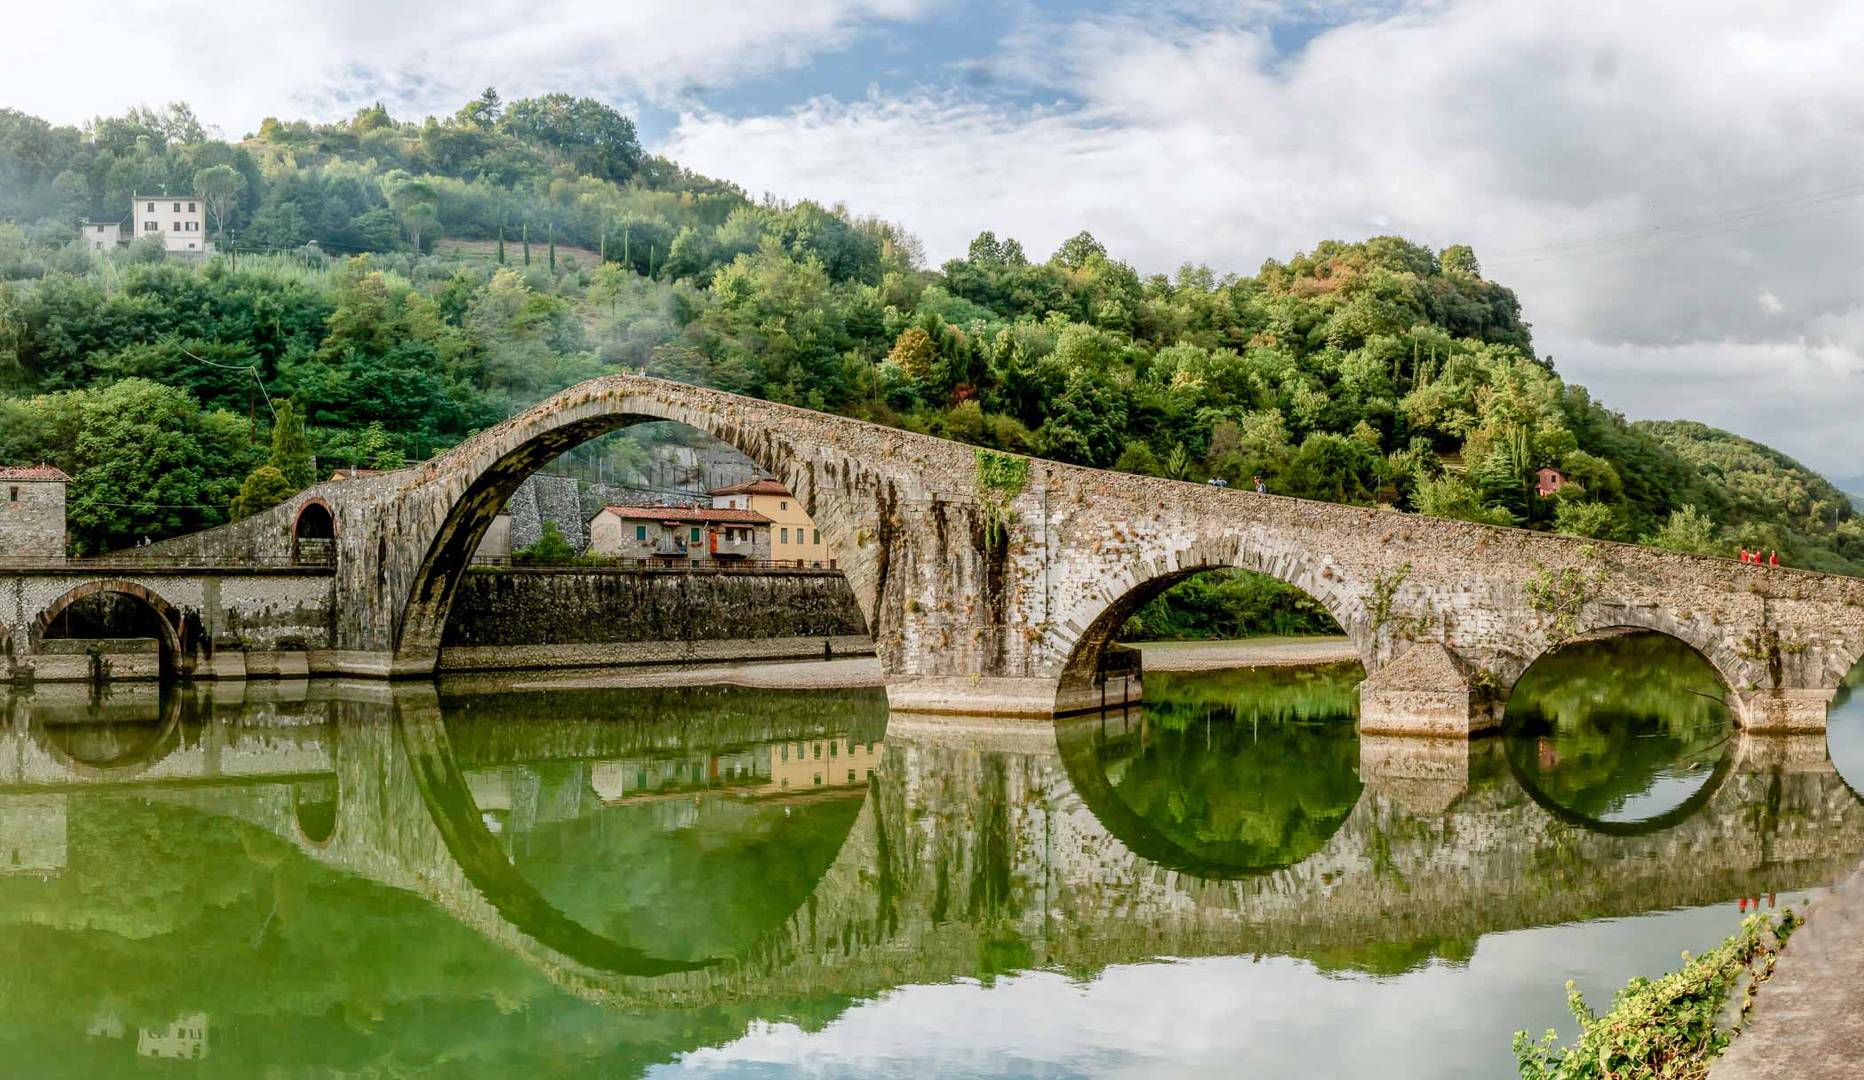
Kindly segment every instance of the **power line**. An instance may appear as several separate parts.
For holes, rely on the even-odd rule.
[[[1853,201],[1864,197],[1864,182],[1837,188],[1737,207],[1702,216],[1652,225],[1647,227],[1507,251],[1483,259],[1486,265],[1523,265],[1550,259],[1636,253],[1678,241],[1793,223],[1855,211]]]

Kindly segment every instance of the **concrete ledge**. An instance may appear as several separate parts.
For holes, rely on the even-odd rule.
[[[1735,708],[1737,722],[1747,731],[1773,733],[1821,733],[1826,730],[1828,706],[1836,694],[1836,689],[1776,689],[1733,692],[1728,697],[1729,704]]]
[[[1040,677],[899,676],[888,678],[887,691],[890,709],[895,712],[978,717],[1020,717],[1050,721],[1056,714],[1060,680]]]
[[[1412,736],[1442,739],[1466,738],[1500,728],[1501,720],[1498,711],[1488,706],[1479,695],[1466,691],[1452,690],[1442,691],[1381,689],[1361,683],[1359,729],[1362,734]]]
[[[308,654],[303,651],[253,651],[245,654],[246,676],[255,679],[303,679],[311,673]]]
[[[110,681],[158,680],[161,676],[160,644],[154,638],[73,638],[43,640],[28,660],[34,682],[91,682],[101,673],[93,668],[93,652],[99,657],[102,677]]]
[[[818,659],[874,655],[873,643],[865,636],[849,635],[828,637],[790,637],[669,642],[631,642],[504,646],[448,646],[441,651],[439,671],[445,674],[494,671],[544,670],[741,661]]]
[[[306,652],[307,665],[312,675],[348,676],[371,679],[388,679],[397,677],[395,659],[392,653],[360,650],[329,650],[311,649]],[[433,670],[430,665],[426,673],[431,677]]]
[[[211,658],[206,658],[197,663],[193,673],[195,678],[210,680],[241,680],[247,677],[246,652],[236,649],[218,649]]]

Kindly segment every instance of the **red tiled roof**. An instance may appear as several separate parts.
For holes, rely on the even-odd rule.
[[[783,484],[772,478],[761,478],[754,481],[712,490],[708,494],[715,496],[741,494],[790,496],[790,492]]]
[[[756,511],[673,506],[641,506],[612,505],[604,507],[602,512],[614,514],[622,519],[708,524],[767,525],[772,520]]]
[[[59,468],[45,464],[34,466],[0,466],[0,481],[16,480],[21,481],[45,481],[70,482],[71,478]]]

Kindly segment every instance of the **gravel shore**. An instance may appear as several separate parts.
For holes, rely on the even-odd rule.
[[[864,657],[821,661],[661,666],[576,672],[555,671],[513,675],[499,680],[509,688],[543,690],[714,685],[732,685],[771,689],[847,689],[885,686],[878,659]],[[1274,666],[1304,666],[1356,660],[1358,656],[1347,637],[1269,637],[1230,641],[1134,643],[1143,653],[1145,671],[1186,672]]]

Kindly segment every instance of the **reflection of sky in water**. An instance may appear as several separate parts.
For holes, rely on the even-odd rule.
[[[1829,711],[1827,740],[1829,757],[1836,770],[1855,791],[1864,792],[1864,694],[1854,690],[1844,690]]]
[[[1378,1076],[1386,1079],[1515,1076],[1509,1036],[1518,1028],[1575,1035],[1561,982],[1571,976],[1596,1009],[1630,977],[1674,970],[1680,948],[1704,949],[1734,931],[1742,912],[1729,904],[1485,936],[1466,966],[1437,962],[1396,977],[1324,974],[1303,960],[1232,957],[1113,966],[1084,984],[1049,971],[1004,978],[988,988],[974,981],[904,987],[860,1004],[814,1033],[788,1023],[756,1023],[743,1037],[651,1071],[649,1075],[972,1076]],[[1798,895],[1778,897],[1781,906],[1803,903]]]
[[[1684,804],[1708,782],[1713,773],[1712,768],[1704,766],[1692,768],[1685,766],[1674,769],[1665,769],[1652,775],[1648,784],[1643,790],[1624,797],[1611,809],[1597,816],[1603,821],[1625,823],[1648,821],[1676,809]]]

